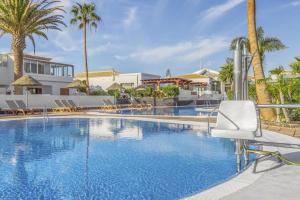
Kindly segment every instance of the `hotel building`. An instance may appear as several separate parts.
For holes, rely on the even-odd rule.
[[[93,71],[89,72],[89,82],[91,87],[101,87],[104,91],[114,83],[118,83],[119,84],[123,87],[127,89],[128,88],[134,88],[138,86],[142,85],[142,80],[151,79],[159,79],[160,77],[161,76],[152,74],[144,73],[121,73],[112,69],[112,70],[97,71]],[[84,72],[78,74],[74,77],[78,80],[82,80],[84,82],[86,73]]]
[[[69,90],[66,86],[73,81],[74,75],[74,66],[70,64],[66,64],[53,61],[51,58],[44,57],[32,55],[24,55],[23,70],[23,75],[29,75],[33,78],[40,82],[43,85],[40,87],[36,87],[28,88],[31,94],[41,94],[64,95],[68,95],[73,93],[75,91],[73,89]],[[13,91],[11,84],[14,80],[14,59],[12,53],[5,54],[0,54],[0,94],[5,94],[9,91]]]

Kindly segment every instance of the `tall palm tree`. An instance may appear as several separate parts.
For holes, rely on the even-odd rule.
[[[248,0],[248,32],[249,44],[250,52],[253,57],[253,63],[252,61],[253,66],[254,76],[256,82],[257,102],[260,104],[270,104],[271,102],[270,94],[267,90],[267,86],[264,80],[265,80],[264,70],[262,64],[261,57],[259,53],[258,39],[256,29],[256,1],[254,0]],[[276,116],[273,109],[262,109],[261,112],[264,119],[274,121],[276,117]]]
[[[45,39],[48,39],[46,32],[51,29],[56,30],[61,30],[58,25],[65,25],[63,21],[63,15],[59,14],[59,12],[63,12],[62,6],[56,6],[56,2],[57,3],[61,2],[57,0],[0,0],[0,35],[9,34],[12,36],[12,41],[11,45],[14,57],[14,78],[15,80],[19,78],[23,75],[23,53],[26,46],[26,38],[30,39],[33,45],[35,52],[35,44],[34,35],[41,37]],[[21,88],[16,88],[16,94],[22,94]]]
[[[276,37],[266,37],[265,34],[263,27],[258,27],[256,31],[257,32],[257,36],[259,53],[261,57],[262,63],[265,59],[265,53],[268,52],[273,52],[279,50],[285,49],[286,47],[280,39]],[[247,41],[248,41],[248,49],[249,47],[249,42],[248,38],[242,37],[237,37],[232,40],[230,47],[231,50],[234,50],[237,42],[239,39],[243,39]]]
[[[89,74],[87,56],[87,29],[88,25],[91,28],[97,29],[98,23],[99,22],[101,21],[101,17],[97,15],[96,10],[96,6],[94,3],[86,4],[88,3],[79,4],[81,3],[76,3],[72,8],[71,13],[73,17],[70,22],[72,24],[78,24],[79,29],[83,29],[84,35],[84,62],[85,66],[86,82],[87,89],[86,90],[87,94],[89,94]]]

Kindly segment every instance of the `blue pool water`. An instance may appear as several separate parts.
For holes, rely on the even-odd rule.
[[[0,199],[113,199],[178,199],[204,190],[233,176],[236,172],[236,159],[234,153],[234,146],[232,140],[212,138],[193,127],[189,125],[183,125],[114,119],[51,119],[47,122],[41,119],[15,121],[0,122]]]
[[[141,109],[143,110],[135,109],[123,109],[119,111],[119,114],[123,114],[140,115],[160,115],[179,116],[206,116],[210,115],[211,111],[214,108],[210,107],[205,107],[187,106],[182,106],[178,107],[159,107],[147,109]],[[214,113],[211,115],[216,116],[217,113]]]

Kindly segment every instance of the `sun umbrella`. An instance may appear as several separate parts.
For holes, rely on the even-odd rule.
[[[146,91],[146,86],[145,85],[141,85],[137,87],[134,89],[137,91]]]
[[[126,89],[124,88],[119,84],[117,83],[113,83],[112,85],[107,88],[107,90],[116,90],[120,91]],[[114,103],[116,103],[116,93],[114,93]]]
[[[112,85],[107,88],[107,90],[120,90],[124,89],[121,85],[117,83],[113,83]]]
[[[12,83],[13,86],[28,87],[38,87],[43,85],[41,83],[30,76],[29,75],[25,75],[23,76]],[[28,90],[26,90],[26,105],[28,108]]]
[[[66,88],[72,88],[76,89],[81,88],[85,88],[86,86],[86,85],[83,81],[77,80],[74,81],[66,86],[68,87]]]
[[[12,83],[13,86],[29,87],[32,86],[30,87],[37,86],[42,86],[42,84],[41,83],[30,76],[29,75],[25,75],[23,76]]]

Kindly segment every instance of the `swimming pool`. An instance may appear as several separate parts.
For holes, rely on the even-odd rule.
[[[118,114],[137,115],[159,115],[178,116],[206,116],[210,115],[210,114],[213,109],[212,107],[206,107],[188,106],[180,106],[176,107],[156,107],[148,109],[123,109],[118,112]],[[216,113],[211,114],[216,117],[217,113]]]
[[[234,152],[234,145],[232,140],[212,138],[191,125],[163,123],[118,119],[101,119],[91,118],[55,119],[51,118],[47,121],[39,119],[0,122],[0,199],[178,199],[206,189],[231,177],[236,174],[236,158]]]

